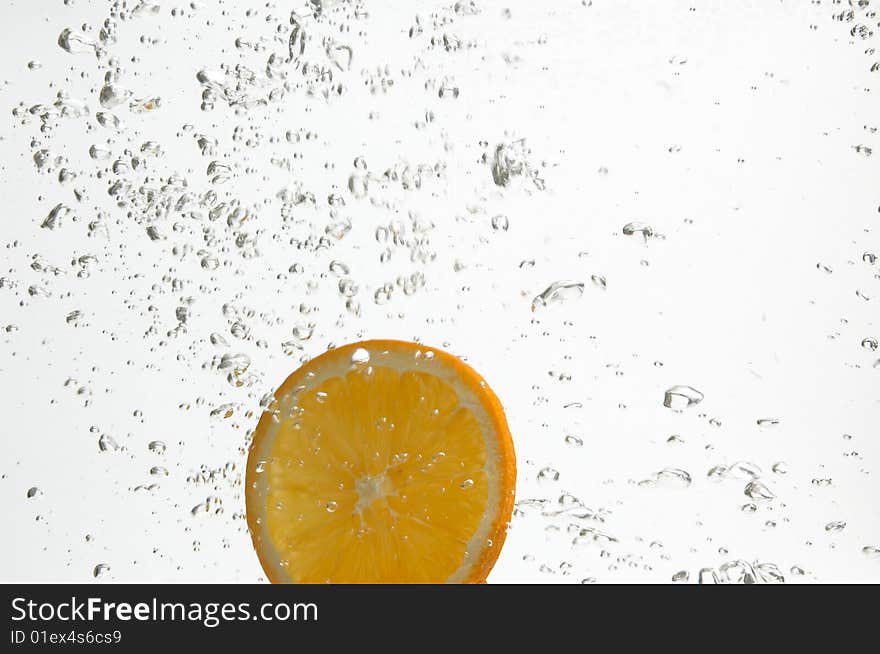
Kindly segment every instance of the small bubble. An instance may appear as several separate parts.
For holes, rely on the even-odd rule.
[[[113,437],[108,434],[104,433],[99,436],[98,443],[99,451],[104,452],[112,451],[116,451],[120,449],[119,446]]]
[[[773,464],[772,468],[771,468],[773,472],[777,474],[784,475],[788,473],[788,465],[784,462],[780,461]]]
[[[692,482],[692,477],[687,471],[676,468],[666,468],[638,483],[642,486],[655,486],[663,488],[686,488],[690,486]]]
[[[307,340],[311,338],[315,328],[315,323],[300,323],[295,325],[292,331],[294,337],[302,341]]]
[[[707,584],[717,584],[721,583],[718,575],[714,569],[710,568],[702,568],[699,572],[698,579],[698,583],[702,585]]]
[[[74,220],[75,216],[73,210],[65,204],[57,204],[49,213],[40,226],[45,229],[54,230],[60,227],[69,219]]]
[[[653,228],[648,224],[640,222],[630,222],[623,227],[622,230],[623,234],[627,236],[633,236],[637,234],[642,236],[644,242],[647,242],[654,234]]]
[[[93,570],[93,574],[94,578],[99,578],[107,575],[110,571],[110,566],[104,563],[100,563],[95,566]]]
[[[509,227],[509,221],[506,215],[495,215],[491,220],[491,224],[493,229],[497,231],[508,231]]]
[[[371,356],[368,350],[364,348],[358,348],[351,354],[351,361],[353,365],[365,365],[370,362]]]
[[[131,95],[131,91],[124,87],[113,84],[107,84],[101,88],[99,96],[99,101],[102,107],[107,109],[111,109],[125,102]]]
[[[677,572],[672,576],[672,582],[679,583],[687,582],[689,579],[689,572],[685,570]]]
[[[880,559],[880,547],[874,546],[864,546],[862,549],[862,554],[871,559]]]
[[[97,43],[83,34],[74,31],[69,28],[65,28],[59,35],[57,42],[62,49],[71,54],[79,54],[93,52],[97,51]]]
[[[744,490],[745,495],[754,500],[767,502],[775,498],[775,496],[765,484],[758,480],[753,480],[747,484]]]
[[[166,450],[166,445],[163,441],[157,440],[149,442],[148,447],[149,451],[158,454],[164,454]]]
[[[584,285],[582,282],[570,281],[557,281],[549,286],[532,300],[532,312],[536,311],[540,308],[553,304],[557,304],[565,302],[581,297],[584,291]]]
[[[94,160],[104,160],[108,159],[112,156],[112,152],[108,148],[95,144],[89,147],[89,156]]]
[[[552,467],[547,466],[540,470],[537,475],[537,480],[540,485],[550,485],[558,481],[560,477],[560,473]]]
[[[668,408],[678,411],[695,406],[701,402],[704,398],[703,393],[690,386],[680,385],[676,385],[666,390],[664,396],[663,405]]]

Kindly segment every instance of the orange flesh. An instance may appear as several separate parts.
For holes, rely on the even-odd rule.
[[[258,427],[248,466],[248,517],[257,550],[271,580],[304,583],[441,583],[459,575],[462,581],[483,581],[500,549],[513,501],[513,452],[500,404],[473,371],[455,358],[436,351],[456,388],[436,374],[384,365],[374,342],[344,347],[321,357],[350,356],[356,346],[371,345],[372,365],[353,366],[310,387],[306,368],[318,369],[312,361],[295,374],[275,393],[283,410],[276,420],[265,414]],[[492,434],[485,434],[475,411],[488,416]],[[467,552],[481,528],[486,537],[475,545],[481,551]],[[425,350],[413,344],[378,342],[387,346]],[[278,425],[269,447],[262,446],[273,425]]]

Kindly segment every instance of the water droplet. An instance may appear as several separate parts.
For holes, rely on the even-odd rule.
[[[99,95],[99,101],[102,107],[107,109],[111,109],[119,105],[128,100],[131,95],[131,91],[124,87],[114,84],[105,84],[102,88]]]
[[[744,494],[753,500],[766,502],[775,498],[775,496],[765,484],[759,480],[752,480],[744,487]]]
[[[765,583],[783,583],[786,582],[782,573],[774,563],[761,562],[763,563],[757,563],[752,567],[760,580]]]
[[[116,451],[120,449],[119,446],[113,437],[105,433],[101,434],[98,440],[98,447],[100,452]]]
[[[67,28],[60,33],[57,43],[62,49],[71,54],[95,53],[97,49],[97,43],[83,34]]]
[[[668,408],[678,411],[695,406],[701,402],[704,398],[703,393],[690,386],[680,385],[676,385],[666,390],[664,396],[663,405]]]
[[[364,365],[370,362],[371,356],[368,350],[364,348],[358,348],[351,354],[351,361],[353,365]]]
[[[540,470],[537,475],[537,480],[539,484],[548,486],[558,481],[560,477],[560,473],[551,467],[547,466]]]
[[[353,52],[352,48],[346,45],[342,45],[329,43],[326,48],[326,53],[331,61],[339,70],[346,71],[350,69],[353,58]]]
[[[107,575],[110,571],[110,565],[103,563],[101,563],[96,565],[93,569],[93,574],[94,578],[100,578]]]
[[[294,337],[302,341],[310,339],[314,331],[315,327],[315,323],[299,323],[293,327],[292,332]]]
[[[74,217],[74,213],[72,209],[63,203],[59,203],[52,209],[44,220],[41,225],[42,228],[53,230],[57,229],[62,226],[63,222]]]
[[[623,226],[622,233],[627,236],[641,235],[645,243],[654,235],[653,228],[648,224],[640,222],[631,222]]]
[[[784,462],[780,461],[773,464],[772,471],[777,474],[784,475],[788,473],[788,465]]]
[[[581,297],[584,291],[584,285],[582,282],[570,281],[557,281],[549,286],[532,300],[532,311],[552,304],[556,304],[566,302]]]
[[[95,144],[89,147],[89,156],[94,160],[98,160],[100,161],[109,159],[112,155],[112,151],[105,147]]]
[[[509,221],[506,215],[495,215],[491,220],[491,224],[493,229],[497,231],[508,231],[509,227]]]
[[[538,175],[538,171],[531,162],[531,152],[523,138],[509,143],[502,143],[497,145],[492,158],[491,169],[492,177],[495,184],[500,187],[509,187],[517,178],[530,179],[538,189],[543,189],[545,183]],[[441,87],[440,97],[458,96],[458,88],[450,87],[451,92],[446,92],[448,87]]]
[[[360,199],[367,196],[369,189],[368,176],[358,173],[352,173],[349,178],[348,183],[349,190],[355,198]]]
[[[746,480],[755,479],[761,476],[762,472],[760,467],[748,461],[737,461],[726,470],[726,477],[741,480]]]
[[[129,103],[129,110],[134,114],[139,114],[154,111],[162,106],[162,99],[156,95],[151,97],[133,99]]]
[[[718,576],[727,583],[742,584],[752,584],[756,583],[756,574],[752,566],[748,563],[744,561],[733,561],[722,564],[718,570]]]
[[[720,580],[715,570],[711,568],[703,568],[699,571],[698,580],[698,584],[719,584]]]
[[[677,572],[672,576],[672,581],[676,583],[683,583],[689,581],[689,572],[685,570]]]
[[[663,488],[678,489],[686,488],[690,486],[692,482],[692,477],[687,471],[676,468],[665,468],[639,483],[643,486],[654,486]]]
[[[96,121],[103,127],[109,128],[117,130],[121,130],[124,128],[124,124],[120,118],[114,114],[108,111],[100,111],[95,114]]]
[[[871,559],[880,559],[880,547],[874,546],[864,546],[862,549],[862,554]]]

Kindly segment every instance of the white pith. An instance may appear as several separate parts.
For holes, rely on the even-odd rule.
[[[355,480],[355,489],[358,495],[354,510],[359,513],[364,509],[377,500],[382,500],[393,492],[389,481],[383,472],[377,475],[364,475]]]

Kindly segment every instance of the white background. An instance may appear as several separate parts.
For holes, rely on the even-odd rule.
[[[298,322],[316,323],[303,355],[363,337],[414,338],[459,354],[485,376],[506,407],[518,454],[518,499],[555,498],[567,491],[604,517],[604,524],[528,514],[515,519],[491,582],[661,582],[735,559],[776,564],[789,581],[880,581],[880,560],[862,554],[865,546],[880,547],[877,464],[880,453],[880,355],[859,345],[865,337],[879,338],[880,265],[863,262],[864,251],[879,253],[877,161],[853,148],[876,145],[875,39],[849,35],[855,24],[878,30],[869,6],[847,23],[831,19],[849,4],[739,1],[544,3],[477,1],[479,15],[458,15],[442,2],[364,2],[369,17],[354,19],[347,4],[327,11],[349,29],[334,34],[354,50],[351,70],[336,72],[348,91],[328,101],[293,88],[282,100],[238,114],[223,103],[202,113],[197,70],[242,63],[262,74],[268,54],[287,47],[272,40],[276,24],[288,24],[288,3],[205,2],[199,9],[163,3],[158,14],[120,22],[112,53],[125,68],[120,80],[138,96],[161,95],[162,107],[142,116],[119,110],[128,127],[117,135],[94,122],[107,59],[65,53],[56,43],[60,30],[90,22],[93,37],[108,13],[109,3],[13,0],[5,3],[0,92],[0,196],[3,200],[1,275],[17,285],[0,291],[0,331],[3,451],[0,479],[6,535],[0,543],[0,579],[7,581],[87,581],[99,562],[111,567],[98,581],[255,581],[262,576],[245,529],[241,483],[247,434],[257,421],[259,399],[300,363],[280,348]],[[115,155],[153,139],[165,149],[147,170],[159,178],[178,171],[196,193],[212,188],[204,169],[213,158],[233,166],[233,179],[217,192],[252,208],[261,257],[243,259],[223,221],[217,221],[219,270],[205,272],[194,252],[182,257],[174,246],[202,247],[204,219],[164,217],[165,240],[150,241],[143,218],[111,204],[106,163],[89,160],[89,145],[108,142]],[[371,198],[353,198],[346,183],[357,155],[378,175],[396,163],[446,165],[445,178],[424,180],[419,190],[371,187]],[[373,232],[411,210],[430,223],[431,263],[412,263],[402,247],[384,264]],[[521,177],[505,188],[497,187],[481,155],[518,137],[526,139],[543,191]],[[329,193],[343,194],[353,229],[327,251],[301,252],[289,245],[290,235],[325,232]],[[743,480],[709,481],[712,465],[753,462],[776,497],[747,514]],[[52,103],[60,89],[89,104],[88,117],[57,120],[51,135],[40,134],[38,117],[12,109]],[[222,352],[247,352],[256,383],[235,389],[209,363]],[[277,191],[298,183],[318,199],[293,228],[282,223]],[[63,153],[80,177],[66,186],[36,169],[31,155],[40,147]],[[584,296],[531,312],[532,298],[555,280],[585,281]],[[329,261],[344,260],[360,288],[361,316],[346,312]],[[425,288],[375,305],[374,289],[413,271],[425,274]],[[703,403],[680,414],[661,406],[665,388],[688,384],[706,394]],[[638,485],[665,467],[685,469],[694,480],[687,489]],[[248,340],[234,338],[221,307],[253,308]],[[573,547],[571,525],[599,528],[618,542]],[[59,201],[74,207],[78,218],[52,231],[38,226]],[[394,84],[386,94],[371,95],[365,82],[386,66]],[[168,338],[183,298],[193,298],[185,335]],[[88,252],[99,258],[87,280],[78,278],[70,260]],[[453,33],[474,46],[449,53],[429,40]],[[621,232],[631,220],[649,223],[656,235],[647,242]],[[202,158],[192,133],[218,138],[218,155]],[[461,89],[457,99],[439,99],[435,83],[448,75]],[[264,36],[267,50],[242,53],[233,42]],[[229,401],[239,407],[229,420],[210,419],[210,410]],[[210,496],[222,499],[222,514],[190,511]],[[538,485],[536,475],[546,465],[561,473],[555,486]],[[108,235],[88,238],[86,225],[103,214]],[[232,139],[236,125],[262,140],[252,148]],[[62,271],[57,276],[30,268],[35,253]],[[312,131],[318,138],[290,145],[287,130]],[[96,442],[107,433],[124,449],[101,453]],[[210,483],[189,480],[201,470],[227,469]],[[301,154],[288,173],[269,161]],[[498,213],[510,219],[506,233],[490,226]],[[157,438],[169,446],[161,457],[146,447]],[[224,333],[229,349],[211,345],[212,332]],[[29,296],[31,284],[47,288],[52,297]],[[594,273],[608,279],[605,292],[589,282]],[[567,433],[583,438],[581,449],[564,444]],[[839,534],[824,530],[834,520],[848,523]],[[408,37],[419,13],[424,34]],[[756,426],[763,417],[780,420],[773,429]],[[149,475],[157,464],[168,468],[168,478]],[[85,316],[75,325],[64,320],[75,309]],[[789,474],[770,472],[781,460]],[[431,110],[435,121],[417,128]]]

